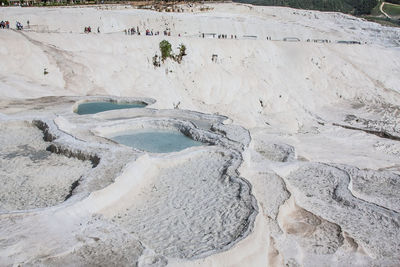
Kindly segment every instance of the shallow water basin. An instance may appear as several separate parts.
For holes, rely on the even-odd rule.
[[[126,103],[106,102],[89,102],[85,103],[79,104],[78,108],[76,112],[76,113],[80,115],[93,114],[105,111],[120,109],[139,108],[143,108],[147,106],[147,104],[139,102],[135,103]]]
[[[163,153],[174,152],[182,150],[189,147],[196,146],[200,146],[205,144],[194,140],[177,131],[165,130],[150,130],[148,131],[132,132],[111,137],[111,139],[121,144],[145,151],[155,153]]]

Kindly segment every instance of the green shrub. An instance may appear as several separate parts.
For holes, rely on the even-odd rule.
[[[172,47],[170,43],[166,40],[164,40],[160,42],[159,47],[161,52],[161,56],[160,57],[156,55],[152,58],[154,67],[160,67],[161,65],[160,58],[163,63],[167,58],[170,58],[179,63],[181,63],[182,59],[186,54],[186,46],[182,44],[178,47],[179,51],[179,55],[174,55],[172,51]]]
[[[160,42],[159,47],[160,48],[162,61],[166,61],[164,60],[172,56],[172,47],[170,43],[168,41],[164,40]]]

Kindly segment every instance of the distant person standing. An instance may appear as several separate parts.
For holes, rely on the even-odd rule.
[[[30,28],[30,22],[31,21],[27,20],[27,27]]]
[[[98,26],[97,31],[97,33],[100,33],[100,28]]]

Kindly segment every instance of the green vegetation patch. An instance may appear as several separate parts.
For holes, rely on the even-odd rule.
[[[382,1],[379,1],[377,5],[371,10],[371,14],[369,15],[374,16],[381,16],[383,15],[380,10],[380,6],[382,3]]]
[[[385,4],[383,7],[384,12],[385,12],[390,16],[400,16],[400,5],[397,5],[386,3]]]
[[[364,18],[369,21],[375,22],[380,24],[384,26],[396,27],[400,27],[400,20],[396,19],[391,19],[383,17],[378,17],[366,16],[362,18]]]
[[[327,11],[335,11],[353,14],[355,15],[370,14],[379,1],[377,0],[233,0],[236,2],[267,6],[283,6],[295,8],[314,10]]]
[[[186,56],[186,47],[184,44],[180,44],[178,48],[179,52],[178,54],[174,54],[172,50],[172,45],[166,40],[164,40],[160,42],[159,47],[160,48],[161,56],[155,54],[152,59],[154,67],[160,67],[163,62],[168,58],[169,58],[180,64],[182,61],[184,56]]]

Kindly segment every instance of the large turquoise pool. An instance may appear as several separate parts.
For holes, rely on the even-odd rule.
[[[194,140],[177,131],[155,130],[151,130],[149,131],[143,131],[120,135],[111,137],[111,139],[121,144],[149,152],[156,153],[165,153],[179,151],[189,147],[205,145],[202,143]]]

